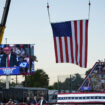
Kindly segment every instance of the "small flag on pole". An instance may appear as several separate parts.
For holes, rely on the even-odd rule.
[[[87,59],[88,43],[88,20],[79,20],[75,21],[71,21],[56,23],[51,23],[52,28],[53,32],[54,45],[55,51],[56,63],[71,63],[79,65],[81,67],[87,68],[85,67],[87,67]]]

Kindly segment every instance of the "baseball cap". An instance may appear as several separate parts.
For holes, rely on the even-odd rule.
[[[10,47],[6,47],[5,46],[4,51],[10,51],[12,49]]]

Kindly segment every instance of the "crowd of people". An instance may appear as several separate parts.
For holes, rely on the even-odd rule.
[[[90,72],[89,76],[88,74],[88,77],[83,86],[85,88],[83,89],[87,91],[98,92],[105,92],[105,62],[97,62],[97,63],[96,67],[91,71],[93,72]]]
[[[27,73],[31,73],[29,72],[34,71],[34,49],[33,45],[23,44],[17,44],[13,45],[3,44],[5,45],[0,45],[0,67],[14,67],[18,66],[21,74]]]
[[[40,98],[40,100],[37,100],[37,97],[35,95],[32,100],[31,98],[30,100],[30,97],[27,97],[26,102],[19,103],[17,100],[8,99],[10,100],[8,102],[4,104],[1,102],[0,101],[0,105],[46,105],[47,102],[42,95]]]

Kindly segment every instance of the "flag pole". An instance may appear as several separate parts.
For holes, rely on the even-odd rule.
[[[6,75],[6,89],[9,89],[9,82],[10,80],[9,75]],[[7,38],[5,38],[5,41],[7,45]]]

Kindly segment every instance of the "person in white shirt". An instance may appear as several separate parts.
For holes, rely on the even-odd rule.
[[[41,96],[41,100],[39,101],[39,105],[45,105],[47,103],[43,96]]]

